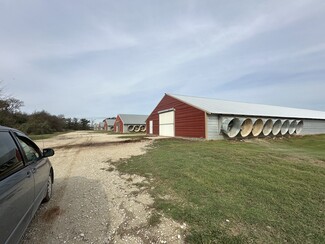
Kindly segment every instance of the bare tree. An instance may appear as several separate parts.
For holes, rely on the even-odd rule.
[[[20,112],[20,108],[23,106],[23,102],[20,100],[10,96],[5,95],[3,87],[1,85],[2,81],[0,81],[0,111],[6,111],[10,113],[15,113]]]

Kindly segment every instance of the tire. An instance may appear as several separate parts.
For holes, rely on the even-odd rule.
[[[52,181],[52,177],[50,174],[48,178],[47,185],[46,194],[43,200],[43,202],[47,202],[51,199],[52,193],[52,186],[53,188]]]

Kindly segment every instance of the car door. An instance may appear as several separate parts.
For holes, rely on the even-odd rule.
[[[14,140],[13,135],[8,131],[0,131],[0,243],[17,243],[27,227],[32,217],[32,206],[34,199],[34,178],[30,167],[25,165],[23,161],[23,158],[18,146]]]
[[[34,177],[35,185],[35,193],[34,214],[45,196],[47,188],[47,184],[48,178],[50,174],[50,165],[47,158],[42,157],[42,153],[35,143],[28,138],[22,134],[16,133],[17,138],[22,148],[27,163],[31,168]]]

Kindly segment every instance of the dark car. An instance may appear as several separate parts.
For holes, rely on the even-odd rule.
[[[52,186],[54,178],[54,172],[51,164],[47,157],[54,155],[54,151],[49,148],[41,151],[35,143],[23,133],[15,129],[0,126],[0,243],[18,243],[32,219],[42,201],[49,201],[52,194]]]

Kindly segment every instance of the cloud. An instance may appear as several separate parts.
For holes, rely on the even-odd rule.
[[[57,1],[53,2],[36,0],[31,2],[11,1],[1,1],[0,27],[2,31],[0,42],[0,78],[12,93],[25,102],[25,111],[45,109],[57,114],[62,113],[75,116],[113,116],[117,113],[137,111],[150,111],[165,92],[176,93],[188,95],[224,97],[230,100],[242,99],[246,101],[275,103],[280,102],[291,104],[290,99],[295,102],[309,82],[315,87],[322,88],[320,84],[324,78],[325,52],[325,35],[323,31],[325,2],[302,0],[279,2],[239,1],[159,1],[154,4],[150,1]],[[309,88],[310,95],[304,100],[307,106],[321,108],[325,102],[318,92]],[[295,93],[289,93],[293,82],[297,83]]]

